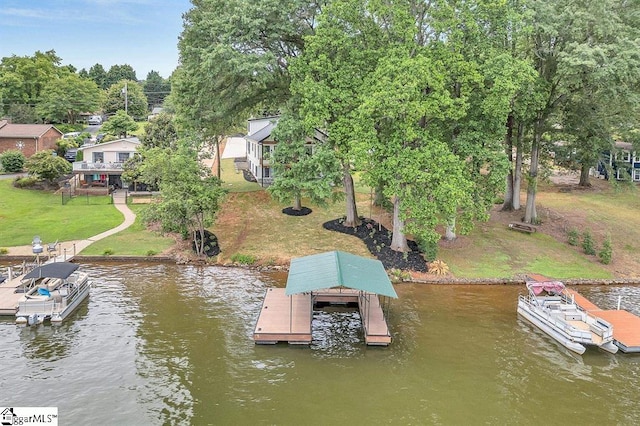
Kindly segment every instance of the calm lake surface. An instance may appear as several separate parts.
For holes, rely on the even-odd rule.
[[[168,424],[511,424],[640,424],[640,355],[610,354],[590,349],[582,356],[574,355],[516,316],[517,295],[525,292],[524,286],[442,286],[411,284],[395,285],[400,298],[391,304],[390,325],[395,341],[387,348],[365,347],[357,313],[342,308],[315,314],[313,343],[310,347],[254,345],[251,337],[266,287],[284,285],[286,277],[230,268],[143,264],[83,264],[95,283],[88,301],[63,325],[20,328],[8,319],[0,319],[0,406],[58,406],[61,424],[127,425]],[[619,295],[623,295],[622,307],[640,315],[640,287],[581,287],[579,291],[603,308],[615,309]]]

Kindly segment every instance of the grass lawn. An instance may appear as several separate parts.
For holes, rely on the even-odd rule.
[[[173,238],[163,236],[156,232],[147,230],[140,219],[140,213],[146,206],[142,204],[134,205],[129,204],[129,208],[136,214],[136,219],[133,225],[126,229],[114,235],[95,242],[80,253],[83,255],[104,255],[127,256],[149,256],[161,253],[171,247],[174,243]]]
[[[114,227],[121,223],[123,219],[122,214],[112,205],[108,203],[108,197],[102,200],[91,200],[101,204],[93,204],[89,205],[80,197],[63,206],[60,195],[49,192],[13,188],[11,180],[0,180],[0,247],[18,246],[31,244],[34,236],[38,234],[44,242],[63,241],[82,239],[98,234]]]

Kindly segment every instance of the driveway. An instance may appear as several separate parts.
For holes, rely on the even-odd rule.
[[[14,173],[12,174],[0,174],[0,180],[7,179],[14,179],[18,177],[22,177],[27,176],[27,173]]]

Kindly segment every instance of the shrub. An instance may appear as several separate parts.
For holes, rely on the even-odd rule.
[[[72,166],[68,161],[61,157],[52,155],[52,151],[48,150],[37,152],[25,162],[25,167],[29,173],[34,175],[43,180],[54,181],[63,175],[72,172]]]
[[[157,252],[156,251],[151,249],[152,250],[148,250],[146,253],[147,256],[153,256],[157,254]]]
[[[411,275],[406,271],[399,270],[394,268],[389,271],[389,276],[391,281],[394,282],[407,281],[411,279]]]
[[[611,238],[609,234],[605,239],[602,247],[598,254],[599,260],[600,258],[601,263],[606,264],[610,264],[610,263],[612,259],[612,253]]]
[[[438,243],[434,241],[429,240],[417,239],[417,243],[420,250],[423,254],[424,259],[428,262],[434,261],[436,259],[438,252]]]
[[[4,255],[8,254],[8,248],[2,247],[0,247],[0,255]]]
[[[596,253],[594,246],[594,241],[590,231],[586,230],[588,231],[584,231],[583,236],[582,247],[585,253],[586,254],[591,255],[595,255]]]
[[[38,181],[39,180],[34,177],[23,177],[15,180],[13,184],[15,188],[26,188],[33,187]]]
[[[3,170],[8,173],[13,173],[22,172],[23,168],[26,158],[22,152],[18,150],[9,150],[0,155],[0,164]]]
[[[244,265],[250,265],[254,264],[257,260],[255,256],[237,253],[231,256],[231,258],[232,262]]]
[[[108,248],[104,250],[103,253],[104,256],[110,256],[114,254],[115,253],[113,249],[112,248]]]
[[[430,274],[439,275],[445,275],[449,273],[449,268],[447,264],[443,261],[441,260],[434,260],[434,261],[428,264],[428,271]]]
[[[567,232],[567,241],[569,245],[573,246],[577,246],[579,243],[579,239],[580,235],[578,230],[575,228],[573,228]]]

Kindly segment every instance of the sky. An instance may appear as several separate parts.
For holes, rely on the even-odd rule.
[[[183,28],[182,14],[191,8],[190,0],[0,0],[0,57],[13,56],[32,56],[38,50],[43,52],[53,50],[62,60],[62,65],[73,65],[79,70],[83,68],[87,70],[98,62],[107,72],[112,65],[132,65],[139,80],[145,79],[149,71],[154,70],[167,79],[178,65],[178,38]]]

